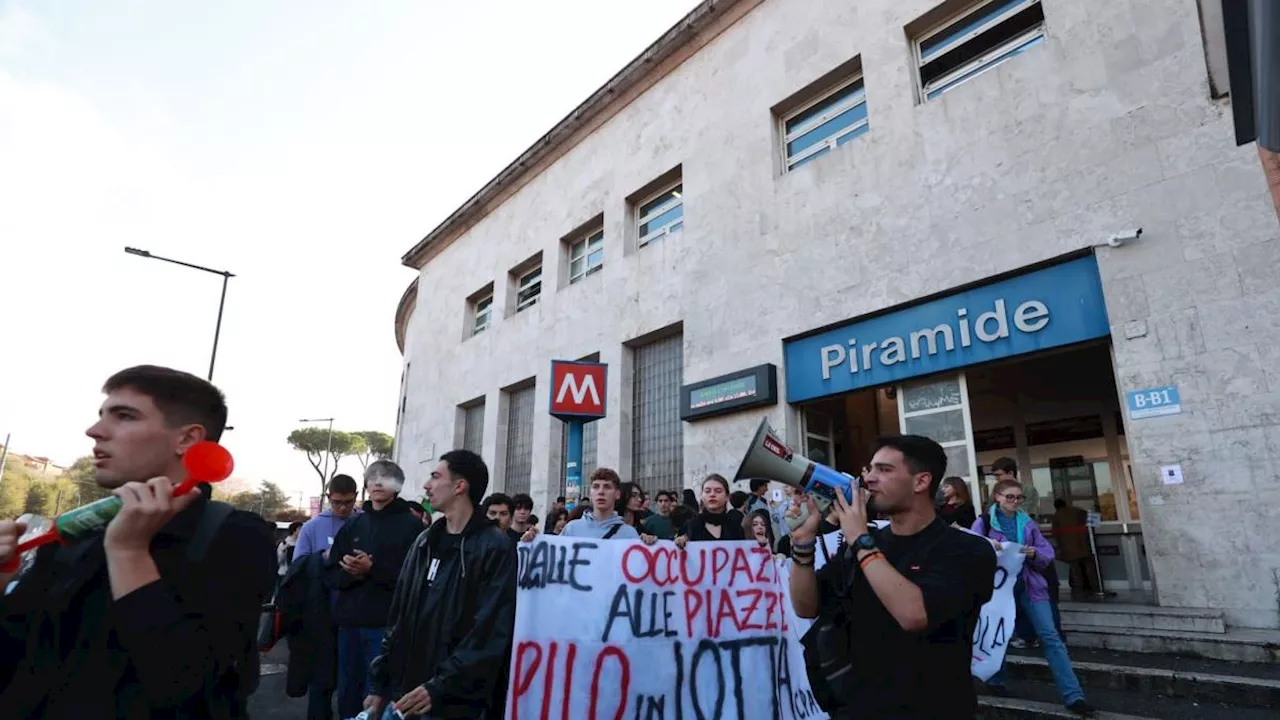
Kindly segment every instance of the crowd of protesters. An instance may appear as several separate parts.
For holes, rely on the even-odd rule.
[[[1073,671],[1057,617],[1055,553],[1032,516],[1021,509],[1030,492],[1018,481],[1016,463],[1001,458],[991,506],[977,510],[962,479],[945,476],[946,454],[936,442],[920,436],[884,438],[852,488],[821,509],[815,497],[790,488],[771,493],[769,480],[755,479],[736,493],[722,475],[709,474],[694,488],[648,491],[608,467],[593,470],[580,503],[557,498],[541,523],[529,494],[488,493],[488,467],[476,453],[457,449],[443,454],[422,487],[422,503],[404,500],[404,471],[390,460],[373,462],[362,477],[366,500],[357,506],[357,481],[337,474],[327,483],[327,509],[275,542],[269,525],[258,516],[209,500],[209,487],[175,498],[170,487],[184,477],[182,454],[195,443],[220,437],[227,411],[220,391],[202,379],[166,368],[142,365],[109,378],[99,419],[86,433],[93,439],[97,483],[121,498],[122,510],[104,527],[70,545],[46,547],[19,565],[15,549],[23,524],[0,520],[0,703],[6,718],[245,718],[246,699],[258,684],[257,625],[263,605],[274,598],[290,648],[287,694],[308,697],[308,719],[338,718],[503,718],[515,614],[516,543],[533,541],[539,533],[617,541],[753,542],[790,561],[790,596],[796,615],[814,621],[804,638],[805,668],[818,703],[834,718],[973,718],[978,705],[970,670],[970,642],[982,605],[990,599],[997,552],[1014,542],[1026,559],[1014,592],[1024,634],[1041,646],[1065,706],[1080,715],[1092,714]],[[1062,522],[1078,522],[1077,512],[1058,504]],[[1003,672],[988,681],[991,692],[1004,693]],[[1071,573],[1084,572],[1073,552]]]

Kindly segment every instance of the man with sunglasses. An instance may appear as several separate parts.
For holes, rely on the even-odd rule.
[[[300,533],[294,556],[295,563],[298,559],[313,553],[326,551],[332,546],[334,538],[355,512],[357,496],[357,486],[355,480],[348,475],[340,474],[334,476],[328,485],[326,496],[330,507],[305,523]]]

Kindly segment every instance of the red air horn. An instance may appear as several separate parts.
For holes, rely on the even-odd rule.
[[[114,495],[59,515],[53,519],[51,529],[37,536],[27,539],[18,545],[12,558],[0,568],[0,572],[13,572],[17,570],[22,555],[29,550],[55,542],[70,544],[90,533],[105,527],[119,512],[123,506],[122,501]],[[172,496],[177,497],[187,494],[199,483],[216,483],[229,477],[234,468],[234,461],[229,451],[213,441],[202,441],[189,448],[182,458],[187,475],[186,479],[172,490]]]

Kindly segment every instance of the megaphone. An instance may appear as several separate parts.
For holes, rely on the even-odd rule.
[[[752,478],[763,478],[795,487],[813,496],[820,510],[825,514],[830,505],[835,502],[836,493],[842,493],[847,501],[853,502],[853,490],[860,483],[858,479],[794,452],[781,440],[769,425],[767,417],[762,419],[735,476],[734,481]],[[794,527],[804,520],[803,507],[800,518],[787,518],[788,524]]]

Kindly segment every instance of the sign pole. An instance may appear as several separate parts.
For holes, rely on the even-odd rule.
[[[1086,528],[1095,566],[1098,587],[1094,590],[1094,596],[1098,598],[1106,598],[1109,594],[1105,589],[1095,538],[1095,528],[1100,525],[1101,518],[1101,514],[1097,512],[1089,512],[1087,515]]]
[[[585,423],[581,420],[566,420],[568,435],[567,439],[566,476],[566,505],[577,503],[581,495],[582,485],[582,476],[583,440]]]

